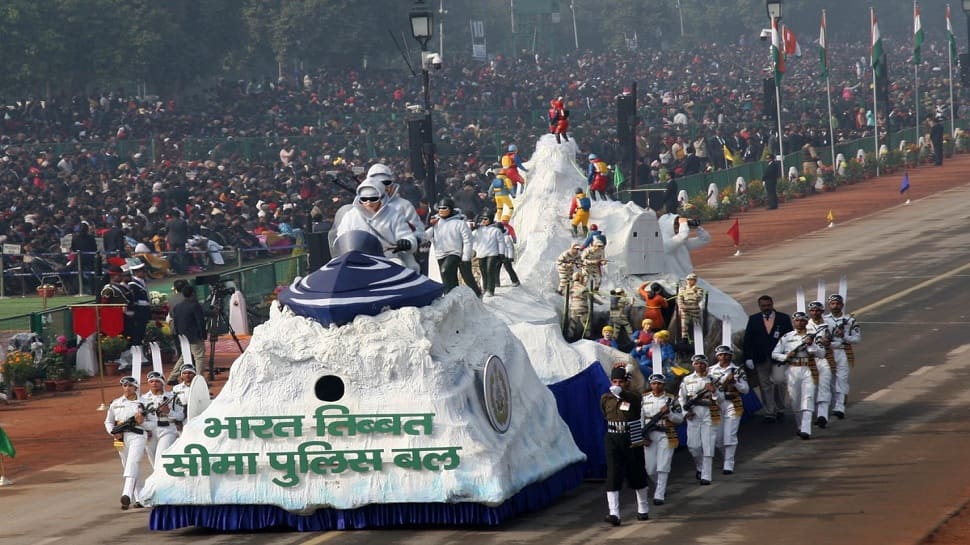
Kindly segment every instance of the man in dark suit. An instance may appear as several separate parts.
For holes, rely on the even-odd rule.
[[[772,297],[763,294],[758,300],[759,312],[750,316],[745,329],[743,344],[743,351],[746,359],[745,364],[748,369],[755,371],[758,380],[761,400],[765,410],[765,422],[774,422],[782,417],[785,405],[786,379],[785,368],[774,363],[771,357],[772,351],[779,340],[784,334],[793,330],[791,319],[789,315],[774,310]]]

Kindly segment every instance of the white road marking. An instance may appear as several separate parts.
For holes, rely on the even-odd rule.
[[[912,376],[919,376],[924,374],[928,372],[934,368],[934,366],[927,365],[920,368],[910,374]]]
[[[866,397],[863,401],[874,401],[882,397],[891,392],[891,390],[887,388],[884,388]]]

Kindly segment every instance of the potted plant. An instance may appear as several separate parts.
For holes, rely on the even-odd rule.
[[[170,308],[168,303],[167,294],[157,291],[151,291],[149,294],[149,301],[151,306],[152,316],[153,320],[163,321],[167,318]]]
[[[124,336],[120,335],[110,336],[101,334],[99,338],[99,344],[101,352],[102,361],[105,369],[105,374],[112,375],[117,374],[118,364],[117,360],[121,354],[128,346],[128,341]]]
[[[56,344],[46,354],[42,362],[42,366],[46,373],[47,380],[53,382],[55,391],[65,391],[72,388],[73,384],[69,377],[70,372],[74,366],[74,360],[76,349],[68,346],[68,342],[66,337],[62,335],[56,339]]]
[[[160,320],[152,320],[148,322],[144,339],[144,344],[147,348],[153,342],[158,344],[161,352],[163,363],[171,363],[171,361],[165,361],[172,359],[176,348],[175,339],[170,323]]]
[[[27,393],[26,386],[36,373],[33,363],[33,356],[29,353],[16,351],[8,353],[2,370],[5,381],[11,386],[15,398],[22,400],[27,398]]]

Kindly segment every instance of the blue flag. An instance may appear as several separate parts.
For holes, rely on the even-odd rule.
[[[908,173],[904,173],[900,188],[900,193],[902,194],[906,192],[910,187],[910,181],[909,183]]]

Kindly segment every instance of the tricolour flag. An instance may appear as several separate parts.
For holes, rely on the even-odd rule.
[[[957,48],[955,38],[952,27],[951,23],[950,12],[950,7],[947,3],[946,10],[946,24],[947,40],[949,45],[951,58],[957,58]]]
[[[876,76],[882,76],[884,72],[883,57],[883,50],[881,37],[878,26],[877,18],[874,9],[870,7],[871,17],[871,66]]]
[[[777,18],[773,18],[772,23],[772,28],[771,32],[772,42],[771,50],[774,67],[774,76],[776,86],[780,86],[783,75],[785,71],[785,59],[784,46],[782,39],[781,32],[779,31]]]
[[[16,452],[9,438],[1,426],[0,429],[0,455],[5,455],[13,459],[16,455]]]
[[[904,173],[900,188],[900,193],[903,194],[910,188],[910,184],[908,176],[908,173]]]
[[[921,23],[919,8],[918,4],[914,4],[914,44],[913,61],[915,65],[919,65],[921,62],[921,47],[924,40],[924,35]]]
[[[827,44],[826,35],[826,19],[824,10],[823,9],[820,27],[819,44],[820,77],[825,80],[828,76]]]
[[[736,218],[735,222],[727,232],[728,236],[730,236],[733,242],[736,247],[740,245],[740,232],[739,219]]]

